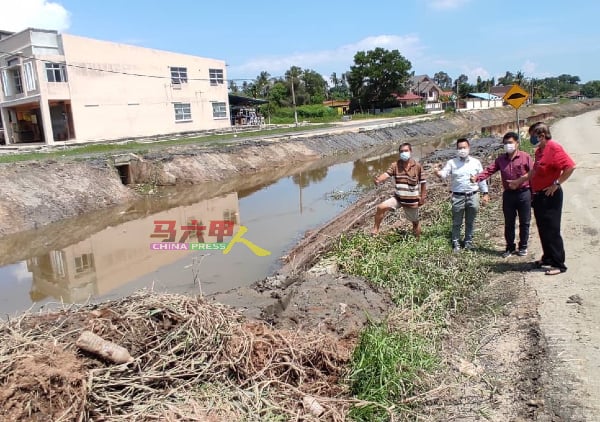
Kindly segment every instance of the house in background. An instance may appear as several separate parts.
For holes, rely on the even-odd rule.
[[[500,86],[496,86],[490,87],[489,93],[498,97],[503,98],[506,94],[512,87],[512,85],[504,86],[502,85],[498,85]]]
[[[418,105],[422,103],[423,102],[423,98],[422,97],[411,92],[407,92],[407,93],[403,95],[393,94],[392,95],[398,102],[402,107],[408,107]]]
[[[408,91],[422,98],[425,103],[425,108],[427,111],[440,110],[442,109],[442,104],[440,100],[444,91],[432,80],[426,75],[415,75],[410,78],[408,82]]]
[[[569,91],[562,95],[566,98],[578,100],[582,100],[585,99],[585,96],[580,93],[580,91]]]
[[[332,100],[327,100],[323,101],[323,105],[329,107],[336,109],[338,115],[344,115],[348,112],[350,104],[350,100],[338,100],[330,99]]]
[[[503,99],[495,95],[488,93],[468,93],[464,100],[465,107],[467,110],[476,109],[485,109],[501,107],[503,106]]]
[[[30,28],[13,34],[0,30],[0,113],[6,143],[41,142],[52,144],[57,141],[92,141],[117,139],[225,128],[230,126],[226,70],[224,61],[62,34],[56,31]]]

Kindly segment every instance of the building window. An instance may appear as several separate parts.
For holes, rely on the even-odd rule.
[[[223,118],[227,117],[227,113],[226,104],[225,102],[214,102],[212,103],[213,113],[213,118]]]
[[[83,254],[74,258],[75,262],[75,272],[78,274],[92,271],[94,266],[93,254]]]
[[[223,69],[209,69],[209,74],[210,84],[213,85],[223,84],[224,82]]]
[[[176,122],[189,121],[191,121],[192,118],[191,113],[191,104],[189,103],[174,103],[175,119]]]
[[[171,76],[172,84],[180,84],[187,83],[188,81],[187,68],[185,67],[172,67],[170,68],[171,72]]]
[[[26,88],[28,91],[32,91],[36,89],[36,85],[35,74],[32,62],[27,62],[23,64],[24,68],[24,75]]]
[[[65,64],[57,63],[47,63],[45,64],[47,79],[48,82],[67,82],[66,68]]]
[[[17,94],[23,93],[23,89],[21,76],[20,67],[11,70],[12,73],[15,90]]]

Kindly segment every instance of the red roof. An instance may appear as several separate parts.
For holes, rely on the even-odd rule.
[[[416,100],[420,100],[423,98],[420,96],[410,92],[401,96],[397,94],[391,94],[399,101],[405,101]]]

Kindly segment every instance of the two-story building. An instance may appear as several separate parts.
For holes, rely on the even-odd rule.
[[[424,103],[425,109],[429,111],[442,109],[442,105],[440,99],[444,92],[433,80],[426,75],[417,75],[410,77],[408,82],[409,88],[409,92],[422,98]]]
[[[30,28],[12,35],[4,31],[0,43],[0,114],[6,143],[42,142],[48,144],[58,141],[98,141],[207,130],[229,127],[230,122],[226,76],[226,65],[224,61],[63,34],[56,31]]]

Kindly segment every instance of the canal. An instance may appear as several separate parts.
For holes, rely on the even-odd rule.
[[[47,226],[43,229],[0,239],[0,250],[5,251],[0,262],[0,283],[3,293],[0,303],[0,312],[4,317],[20,313],[28,309],[35,311],[60,304],[83,303],[123,297],[141,288],[188,294],[200,293],[211,294],[250,284],[277,271],[282,257],[306,232],[323,224],[337,215],[365,190],[373,188],[373,177],[384,172],[397,157],[394,147],[388,147],[363,157],[340,157],[334,162],[314,162],[299,172],[293,168],[278,179],[249,186],[245,183],[243,188],[219,192],[201,185],[163,189],[158,195],[110,211],[106,222],[96,214],[85,215]],[[166,250],[160,243],[172,234],[175,242],[195,243],[198,250]],[[413,156],[418,159],[445,144],[440,141],[416,145]],[[231,244],[229,250],[211,249],[206,244],[231,242],[242,226],[247,229],[239,241]],[[83,232],[92,227],[94,231],[66,245],[69,234]],[[196,198],[191,204],[186,200],[184,205],[173,204],[173,198]],[[225,221],[234,221],[233,233],[221,230]],[[256,247],[269,252],[267,256],[258,256]]]

